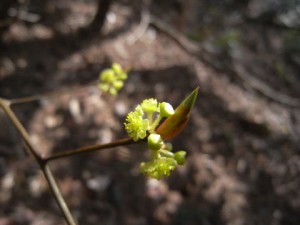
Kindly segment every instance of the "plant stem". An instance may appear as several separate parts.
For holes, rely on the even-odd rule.
[[[79,87],[72,87],[72,88],[60,91],[48,92],[49,93],[35,95],[24,97],[13,99],[9,100],[10,105],[18,104],[22,104],[31,102],[35,101],[39,101],[42,99],[56,97],[58,97],[65,94],[70,94],[74,92],[78,93],[78,92],[82,91],[87,88],[92,87],[96,87],[94,83],[88,85]]]
[[[93,20],[89,25],[88,28],[93,30],[101,32],[102,29],[105,23],[105,21],[111,5],[112,4],[112,0],[98,0],[97,11],[95,16]]]
[[[15,114],[10,107],[11,103],[9,100],[4,99],[0,98],[0,106],[7,115],[11,121],[13,125],[17,130],[20,134],[25,143],[25,144],[28,149],[30,154],[38,161],[42,160],[41,159],[41,158],[36,152],[31,144],[29,139],[29,135]]]
[[[71,150],[44,158],[41,157],[36,151],[30,141],[30,138],[28,133],[18,118],[11,108],[11,104],[16,104],[27,103],[33,101],[37,101],[41,99],[41,98],[59,96],[67,91],[62,92],[56,92],[50,93],[43,95],[38,95],[21,98],[17,99],[9,100],[0,98],[0,106],[11,121],[13,125],[17,130],[20,134],[22,138],[25,143],[26,148],[33,157],[35,161],[39,166],[42,171],[55,198],[61,211],[63,214],[64,218],[68,225],[75,225],[77,224],[68,207],[56,182],[48,164],[48,162],[53,160],[70,156],[75,155],[81,154],[114,147],[127,145],[135,143],[132,138],[127,138],[116,141],[110,143],[99,145],[95,145],[72,150]],[[73,90],[78,92],[78,88]]]
[[[159,114],[158,116],[152,124],[150,128],[151,131],[154,131],[155,129],[156,128],[163,117]]]
[[[4,99],[0,98],[0,106],[9,118],[14,126],[20,134],[26,145],[26,148],[33,157],[40,168],[43,172],[43,173],[56,200],[59,206],[68,225],[76,225],[76,224],[75,220],[70,211],[60,191],[58,186],[48,165],[47,166],[47,161],[44,160],[38,155],[30,141],[29,135],[15,114],[10,107],[11,103],[9,100]]]
[[[46,162],[70,156],[92,152],[109,148],[113,148],[113,147],[129,145],[135,143],[132,138],[124,138],[126,139],[121,139],[110,143],[98,145],[94,145],[80,148],[63,152],[61,153],[55,154],[51,156],[45,158],[42,160]]]
[[[63,214],[66,221],[67,221],[68,225],[75,225],[77,224],[68,207],[65,201],[57,184],[50,169],[46,161],[45,165],[44,163],[41,168],[45,177],[56,200]]]

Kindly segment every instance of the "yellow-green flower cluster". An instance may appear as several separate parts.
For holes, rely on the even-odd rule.
[[[142,139],[146,137],[148,128],[149,126],[149,122],[147,119],[143,119],[144,112],[142,110],[140,106],[137,106],[135,110],[136,111],[131,112],[127,115],[125,124],[125,128],[129,136],[135,141]]]
[[[157,179],[161,179],[164,176],[169,176],[171,171],[175,169],[177,165],[176,161],[171,158],[167,158],[163,157],[164,158],[160,158],[147,162],[143,162],[140,164],[140,168],[141,172],[145,174],[146,176]]]
[[[98,86],[99,86],[100,90],[101,90],[110,94],[111,95],[115,96],[122,87],[123,87],[124,83],[124,82],[127,78],[127,74],[118,63],[113,63],[111,67],[111,68],[103,70],[100,74],[99,76],[100,82]]]
[[[156,99],[151,98],[145,100],[135,108],[135,110],[127,115],[124,125],[128,135],[136,141],[139,139],[142,139],[146,137],[147,132],[151,134],[151,133],[155,133],[155,129],[158,125],[162,118],[167,117],[174,114],[174,110],[172,106],[168,103],[164,102],[158,103]]]
[[[172,146],[168,143],[164,143],[159,134],[150,134],[148,137],[148,146],[151,151],[151,160],[148,162],[142,162],[140,165],[140,171],[150,178],[160,179],[165,176],[169,176],[171,171],[175,169],[179,165],[183,165],[185,161],[185,157],[186,153],[185,151],[179,151],[175,153],[172,152]]]
[[[162,118],[170,116],[174,114],[174,109],[170,104],[166,102],[158,103],[156,99],[151,98],[144,100],[141,104],[136,107],[134,111],[129,113],[126,118],[124,125],[127,132],[130,137],[135,141],[146,138],[147,134],[148,136],[147,141],[149,149],[151,150],[151,157],[150,161],[146,162],[142,162],[140,165],[140,171],[149,177],[160,179],[165,176],[169,176],[171,171],[175,169],[178,165],[182,165],[185,160],[186,151],[181,151],[174,153],[172,151],[172,146],[168,143],[164,143],[164,142],[160,135],[155,132],[155,130],[159,124]]]

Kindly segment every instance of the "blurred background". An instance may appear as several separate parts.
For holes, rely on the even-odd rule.
[[[30,134],[31,140],[41,156],[93,144],[109,142],[127,136],[122,125],[126,114],[145,98],[156,97],[160,101],[169,101],[175,108],[184,97],[199,85],[200,92],[190,120],[184,132],[172,141],[174,150],[185,149],[188,153],[187,162],[167,178],[160,181],[148,179],[139,173],[139,163],[148,157],[145,145],[139,144],[58,160],[50,164],[65,198],[79,224],[88,225],[102,224],[147,225],[157,224],[192,225],[297,225],[300,220],[300,6],[300,0],[226,0],[222,1],[194,0],[114,0],[41,0],[0,0],[0,97],[11,99],[79,87],[76,91],[29,103],[17,105],[13,108]],[[44,225],[65,224],[63,218],[40,170],[31,157],[24,153],[21,139],[5,114],[0,109],[0,225]],[[125,86],[117,97],[112,97],[100,92],[95,85],[101,70],[110,66],[113,61],[130,70]]]

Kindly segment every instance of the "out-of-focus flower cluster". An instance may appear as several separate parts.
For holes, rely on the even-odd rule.
[[[100,74],[99,77],[100,82],[98,86],[103,92],[106,92],[113,96],[117,95],[118,91],[124,86],[124,82],[127,78],[128,77],[127,74],[118,63],[113,63],[111,67],[111,68],[103,70]]]

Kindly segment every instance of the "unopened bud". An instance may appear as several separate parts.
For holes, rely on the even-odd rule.
[[[174,114],[175,112],[171,104],[170,104],[166,102],[162,102],[160,105],[160,115],[163,117],[168,117]]]
[[[113,63],[111,69],[112,67],[112,69],[116,74],[120,74],[123,73],[123,70],[120,64],[116,63]]]
[[[183,165],[185,163],[185,159],[186,153],[185,151],[179,151],[174,154],[174,158],[177,162],[179,165]]]
[[[160,135],[158,134],[150,134],[148,138],[148,147],[152,150],[158,150],[162,148],[163,144],[164,144],[162,139]]]

